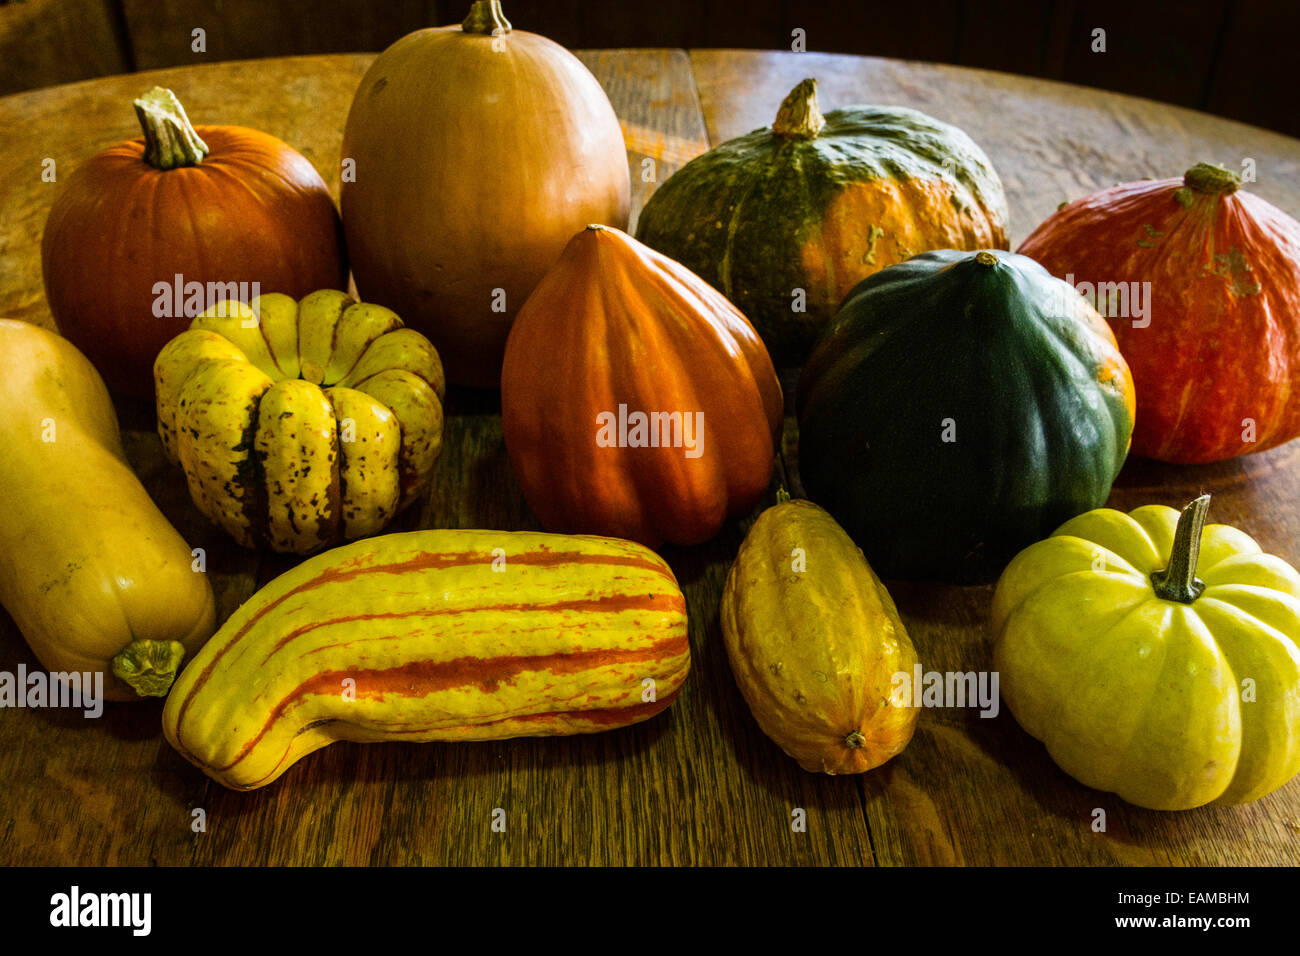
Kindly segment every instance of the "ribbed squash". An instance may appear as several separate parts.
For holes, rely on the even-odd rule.
[[[733,674],[761,730],[806,770],[831,774],[861,773],[878,766],[902,751],[912,737],[919,711],[911,706],[906,683],[894,681],[895,674],[912,675],[919,659],[889,594],[856,545],[825,510],[806,500],[788,500],[762,512],[747,535],[728,576],[720,608],[721,627]]]
[[[232,616],[179,678],[162,715],[167,739],[188,759],[228,788],[246,790],[268,785],[302,757],[335,741],[468,741],[599,732],[643,721],[669,707],[687,676],[690,663],[685,600],[669,567],[659,556],[629,541],[523,532],[441,530],[387,535],[347,545],[309,559],[260,590]]]
[[[427,489],[441,445],[445,384],[440,358],[430,342],[383,307],[357,302],[343,292],[321,289],[298,302],[279,293],[209,309],[160,351],[154,369],[159,433],[168,456],[183,466],[195,506],[247,548],[265,543],[277,551],[301,554],[377,532]]]
[[[513,471],[530,506],[549,531],[628,537],[654,548],[664,542],[695,545],[714,536],[728,517],[750,511],[770,483],[783,402],[780,385],[765,348],[747,320],[723,296],[685,268],[615,229],[594,225],[576,234],[521,311],[508,340],[501,385],[503,432]]]
[[[1204,463],[1268,449],[1300,435],[1300,222],[1258,197],[1240,189],[1240,177],[1228,170],[1201,162],[1180,178],[1138,181],[1107,188],[1062,207],[1035,230],[1018,251],[1039,261],[1056,276],[1066,277],[1093,298],[1110,323],[1133,374],[1139,398],[1133,440],[1134,454],[1177,463]]]
[[[640,214],[636,233],[640,240],[687,266],[728,297],[753,322],[779,365],[800,365],[820,330],[861,279],[921,252],[937,249],[1007,248],[1007,204],[999,178],[985,154],[962,130],[905,107],[849,106],[822,115],[817,104],[815,79],[804,80],[788,95],[771,126],[729,141],[692,160],[657,189]]]
[[[1043,537],[1067,518],[1103,504],[1127,454],[1135,397],[1129,373],[1106,323],[1073,289],[1024,256],[986,250],[975,254],[952,251],[929,252],[863,280],[828,327],[801,373],[798,389],[800,475],[808,495],[838,519],[881,575],[969,582],[991,579],[1020,548]]]
[[[1203,495],[1180,513],[1165,506],[1145,506],[1128,513],[1102,508],[1076,517],[1014,558],[999,581],[993,602],[994,661],[1004,699],[1022,728],[1044,743],[1058,766],[1087,786],[1115,793],[1132,804],[1159,810],[1184,810],[1208,803],[1237,804],[1258,800],[1300,773],[1300,574],[1280,558],[1264,553],[1251,537],[1226,525],[1203,526],[1210,498]]]

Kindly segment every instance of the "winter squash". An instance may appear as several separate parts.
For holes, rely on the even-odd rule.
[[[720,607],[721,628],[734,677],[761,730],[807,771],[831,774],[860,773],[878,766],[902,751],[912,737],[919,713],[906,686],[895,679],[898,674],[912,675],[920,662],[891,597],[851,539],[826,511],[808,500],[785,500],[764,511],[750,528],[729,573]]]
[[[994,659],[1003,698],[1022,728],[1042,742],[1060,768],[1087,786],[1115,793],[1135,806],[1177,811],[1210,803],[1239,804],[1256,800],[1279,788],[1300,771],[1300,575],[1280,558],[1264,553],[1251,537],[1227,525],[1204,525],[1210,497],[1204,494],[1181,511],[1151,504],[1127,513],[1101,508],[1076,517],[1014,558],[998,583],[993,603]]]
[[[548,530],[627,538],[654,547],[665,541],[688,546],[712,538],[728,516],[748,512],[769,485],[782,409],[781,387],[763,344],[745,318],[719,293],[683,267],[616,229],[593,225],[577,233],[526,303],[508,339],[501,381],[502,425],[513,471],[532,510]]]
[[[0,448],[0,486],[5,506],[0,509],[0,599],[42,665],[51,672],[101,675],[104,699],[121,701],[165,696],[185,657],[194,653],[214,631],[216,610],[212,586],[185,541],[157,507],[127,462],[110,394],[91,363],[64,337],[25,322],[0,319],[0,348],[5,364],[0,380]],[[90,681],[80,675],[74,685],[93,693]]]
[[[355,177],[344,177],[340,202],[358,290],[363,298],[391,308],[434,342],[454,383],[497,388],[505,340],[516,313],[575,232],[591,221],[627,227],[631,181],[619,121],[598,81],[574,55],[542,36],[511,28],[497,1],[478,0],[462,25],[417,31],[399,40],[376,59],[361,82],[347,119],[342,149],[344,161],[355,164]]]
[[[172,91],[156,87],[133,104],[145,136],[109,147],[73,171],[49,213],[42,240],[42,264],[46,296],[58,329],[89,357],[112,390],[150,400],[153,395],[152,365],[160,348],[217,298],[249,300],[261,291],[281,291],[297,297],[319,288],[346,286],[348,272],[339,219],[326,185],[307,159],[278,139],[260,131],[236,126],[192,126]]]
[[[1110,323],[1133,374],[1139,399],[1132,447],[1135,454],[1177,463],[1210,462],[1275,447],[1300,435],[1300,401],[1296,400],[1295,382],[1300,381],[1300,222],[1240,187],[1240,177],[1225,169],[1201,162],[1180,178],[1132,182],[1103,190],[1064,206],[1037,228],[1019,249],[1091,296]]]
[[[492,530],[425,530],[358,541],[313,557],[272,581],[238,609],[180,676],[163,712],[163,729],[170,744],[221,785],[244,792],[270,784],[304,756],[337,741],[467,741],[604,732],[650,719],[670,706],[685,682],[691,663],[685,599],[668,564],[652,552],[629,541]]]
[[[947,250],[926,253],[867,278],[852,292],[819,341],[802,372],[798,385],[799,471],[809,497],[827,509],[855,539],[881,576],[933,578],[961,582],[991,579],[1018,550],[1076,514],[1102,505],[1127,454],[1135,398],[1128,370],[1103,319],[1067,285],[1024,256],[985,250],[974,254]]]
[[[687,163],[654,193],[638,219],[637,238],[682,263],[725,294],[755,324],[778,365],[800,365],[819,332],[854,286],[866,276],[922,252],[937,249],[1007,248],[1007,205],[999,178],[982,150],[960,129],[904,107],[851,106],[821,114],[814,79],[805,79],[788,95],[771,126],[729,141]]]
[[[281,293],[262,295],[249,304],[210,308],[160,351],[155,366],[158,430],[168,457],[182,465],[195,506],[245,547],[267,544],[276,551],[303,554],[377,532],[428,488],[441,446],[445,384],[440,359],[432,345],[387,308],[358,302],[338,290],[319,290],[297,302]]]

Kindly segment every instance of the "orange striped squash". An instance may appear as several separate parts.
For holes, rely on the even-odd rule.
[[[300,758],[335,741],[459,741],[592,733],[646,721],[670,705],[687,677],[689,658],[685,601],[665,560],[641,545],[617,539],[526,532],[427,530],[366,539],[318,555],[272,581],[236,611],[178,678],[163,713],[167,741],[208,775],[232,790],[251,790],[270,784]]]

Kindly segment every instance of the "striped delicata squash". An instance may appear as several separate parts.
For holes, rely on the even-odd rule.
[[[377,532],[427,488],[441,445],[445,380],[440,358],[431,343],[385,307],[358,302],[338,290],[320,290],[297,302],[283,294],[265,294],[249,302],[220,303],[196,317],[189,328],[160,351],[154,369],[159,433],[168,456],[182,465],[195,506],[246,547],[267,544],[276,551],[303,554]]]
[[[670,706],[686,678],[690,664],[685,601],[665,560],[641,545],[613,538],[475,530],[427,530],[370,538],[312,557],[267,585],[236,611],[179,676],[163,711],[164,732],[171,745],[211,777],[232,790],[249,790],[268,785],[300,758],[335,741],[461,741],[592,733],[644,721]]]

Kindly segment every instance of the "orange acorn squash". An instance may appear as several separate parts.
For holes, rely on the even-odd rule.
[[[754,329],[726,298],[685,268],[616,229],[593,225],[577,234],[522,308],[507,343],[501,382],[504,437],[514,472],[529,504],[548,530],[628,538],[654,547],[665,541],[688,546],[712,538],[728,516],[750,511],[769,484],[783,405],[780,385],[768,355]]]

